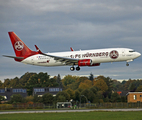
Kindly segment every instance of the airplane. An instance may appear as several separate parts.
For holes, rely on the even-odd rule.
[[[80,69],[80,67],[87,66],[89,67],[94,66],[100,66],[101,63],[113,62],[117,62],[126,61],[126,66],[129,66],[128,62],[130,62],[137,58],[141,56],[141,54],[140,53],[128,48],[114,48],[98,49],[86,50],[74,51],[71,47],[71,51],[65,52],[47,53],[43,53],[35,44],[36,51],[33,51],[27,47],[25,43],[13,32],[8,32],[13,48],[16,56],[12,56],[2,55],[5,57],[15,58],[15,61],[20,62],[27,64],[35,65],[40,66],[71,66],[70,69],[72,71],[76,70],[74,66],[77,66],[76,69],[78,72]]]

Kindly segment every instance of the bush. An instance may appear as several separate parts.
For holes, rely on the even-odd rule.
[[[52,104],[53,103],[53,99],[54,99],[52,94],[50,93],[46,93],[42,96],[43,100],[43,103],[46,104]]]
[[[20,103],[24,102],[24,98],[19,94],[15,94],[11,96],[10,104],[11,103]]]
[[[0,104],[0,110],[8,110],[13,109],[13,105],[11,104]]]

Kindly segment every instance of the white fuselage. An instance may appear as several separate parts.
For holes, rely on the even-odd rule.
[[[49,53],[46,54],[50,55],[58,56],[62,57],[78,59],[91,59],[93,63],[99,63],[114,62],[125,61],[129,62],[138,57],[141,55],[140,53],[136,52],[132,49],[124,48],[109,48],[107,49],[101,49],[87,50],[75,51],[63,52]],[[42,66],[62,66],[67,65],[63,62],[61,62],[53,59],[55,58],[51,57],[50,57],[39,54],[35,55],[28,57],[22,61],[22,63],[35,65]]]

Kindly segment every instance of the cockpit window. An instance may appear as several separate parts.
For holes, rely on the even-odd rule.
[[[131,50],[128,52],[135,52],[135,50]]]

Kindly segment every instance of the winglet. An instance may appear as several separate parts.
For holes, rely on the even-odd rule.
[[[71,51],[74,51],[72,47],[70,47]]]
[[[43,54],[39,48],[35,45],[35,47],[37,51],[39,54]]]

